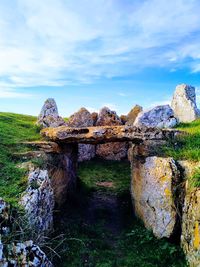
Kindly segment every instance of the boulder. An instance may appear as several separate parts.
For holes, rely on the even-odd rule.
[[[193,121],[199,117],[200,116],[200,112],[197,107],[196,103],[196,99],[195,88],[191,86],[184,84],[180,84],[182,85],[178,85],[175,90],[172,101],[171,106],[177,119],[180,121],[178,122],[189,122]]]
[[[127,156],[128,144],[125,142],[112,142],[114,143],[109,143],[98,145],[97,146],[96,151],[96,155],[101,158],[109,160],[120,160],[126,157]],[[100,110],[97,122],[96,123],[97,126],[113,126],[122,125],[122,122],[118,116],[115,111],[111,111],[109,108],[105,107]]]
[[[136,119],[139,114],[140,113],[144,110],[143,109],[141,106],[137,105],[135,105],[128,114],[127,116],[127,120],[126,125],[133,125]]]
[[[83,108],[81,108],[78,112],[74,113],[69,119],[66,126],[79,128],[82,127],[89,127],[94,125],[95,121],[98,118],[95,118],[95,114],[90,114],[90,113],[87,109]],[[95,146],[90,144],[79,144],[78,147],[78,160],[79,162],[87,160],[91,160],[94,156],[95,158]]]
[[[57,127],[65,124],[65,122],[63,118],[59,116],[58,111],[58,109],[55,100],[51,98],[50,98],[46,100],[38,117],[37,124],[43,128],[50,127]]]
[[[28,186],[20,202],[24,206],[27,217],[30,225],[32,225],[39,234],[52,230],[53,226],[53,218],[54,200],[54,196],[53,191],[47,170],[37,169],[29,173],[28,182]]]
[[[139,218],[143,221],[146,228],[152,230],[154,234],[157,238],[161,238],[165,237],[168,238],[172,236],[176,230],[177,224],[178,213],[174,197],[176,190],[177,185],[180,183],[180,174],[175,162],[172,158],[165,158],[153,156],[152,157],[148,157],[141,160],[135,158],[132,162],[132,171],[131,192],[135,213]]]
[[[125,125],[128,119],[127,115],[122,115],[121,114],[120,119],[123,125]]]
[[[144,126],[151,127],[166,128],[170,128],[174,127],[177,123],[177,119],[174,117],[174,113],[170,106],[168,105],[160,105],[162,106],[157,106],[150,110],[142,112],[138,115],[134,123],[135,126]]]

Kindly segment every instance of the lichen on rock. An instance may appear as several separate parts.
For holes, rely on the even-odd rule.
[[[159,238],[165,237],[169,238],[174,232],[176,227],[177,219],[177,211],[174,198],[173,196],[180,179],[180,174],[175,162],[172,158],[165,158],[153,156],[154,157],[148,157],[143,160],[135,159],[132,163],[132,175],[131,192],[133,200],[133,203],[136,215],[142,220],[147,228],[152,230],[155,236]]]

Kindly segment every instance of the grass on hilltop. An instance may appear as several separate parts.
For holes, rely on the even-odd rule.
[[[35,126],[36,117],[26,115],[22,115],[10,113],[0,113],[0,196],[11,203],[16,204],[17,201],[20,195],[24,190],[26,185],[26,181],[25,177],[26,175],[25,170],[17,168],[16,166],[18,162],[13,158],[13,154],[24,150],[24,146],[20,142],[37,140],[40,139],[39,129]]]

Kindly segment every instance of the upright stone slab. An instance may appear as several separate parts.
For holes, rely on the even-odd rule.
[[[87,109],[83,108],[82,108],[77,112],[75,113],[71,116],[66,124],[67,126],[72,127],[78,127],[76,128],[83,127],[87,127],[94,126],[95,120],[96,120],[95,115],[96,114],[90,114],[90,113]],[[91,160],[94,156],[95,158],[95,146],[90,144],[79,144],[78,147],[78,161],[82,162],[80,161]]]
[[[112,142],[114,143],[109,143],[98,145],[97,146],[96,151],[96,155],[100,157],[101,158],[109,160],[120,160],[126,157],[127,155],[128,144],[125,142]],[[97,122],[96,121],[96,126],[101,126],[122,125],[122,123],[120,119],[117,115],[115,111],[111,111],[109,108],[105,107],[100,110]]]
[[[139,127],[143,126],[150,127],[167,128],[171,128],[175,126],[177,124],[177,120],[174,115],[174,113],[170,106],[168,105],[160,105],[162,106],[157,106],[154,108],[150,110],[142,112],[138,115],[134,123],[135,126],[139,126]]]
[[[196,103],[196,99],[195,88],[191,86],[185,84],[181,84],[176,87],[173,97],[171,105],[172,108],[176,117],[178,118],[179,122],[189,122],[193,121],[199,117],[200,115],[200,113],[197,107]]]
[[[53,189],[55,202],[58,207],[62,206],[66,202],[70,195],[75,193],[76,186],[77,182],[77,170],[78,148],[78,144],[62,144],[61,147],[62,150],[58,153],[60,154],[54,153],[48,153],[48,160],[47,164],[49,176],[51,179],[51,184]]]
[[[60,117],[58,113],[58,109],[55,100],[52,98],[50,98],[46,100],[38,117],[37,124],[41,126],[42,128],[51,127],[57,127],[65,124],[65,123],[62,117]]]
[[[131,191],[135,213],[144,223],[146,228],[151,229],[157,238],[170,237],[173,235],[177,225],[177,216],[178,216],[174,198],[174,194],[180,178],[178,169],[173,159],[171,158],[165,158],[153,156],[141,159],[134,158],[131,163],[132,167],[132,174]]]
[[[29,173],[28,182],[28,186],[20,202],[24,207],[29,223],[38,233],[39,236],[53,229],[53,221],[54,199],[54,195],[50,180],[48,174],[47,170],[37,169]]]

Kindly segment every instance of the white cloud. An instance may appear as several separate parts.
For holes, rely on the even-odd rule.
[[[7,85],[21,87],[43,85],[64,85],[72,83],[88,83],[103,77],[111,77],[127,75],[147,66],[167,67],[171,69],[177,69],[183,66],[189,67],[196,72],[200,71],[199,63],[200,55],[199,43],[200,39],[200,18],[199,14],[200,4],[198,0],[189,1],[181,0],[168,1],[162,0],[133,1],[105,0],[81,0],[77,1],[61,0],[14,0],[0,2],[0,80],[4,81]]]
[[[23,92],[19,92],[19,91],[13,88],[8,88],[4,87],[6,88],[1,87],[0,90],[0,98],[5,98],[3,99],[8,98],[32,98],[33,96],[32,94],[28,94]]]

